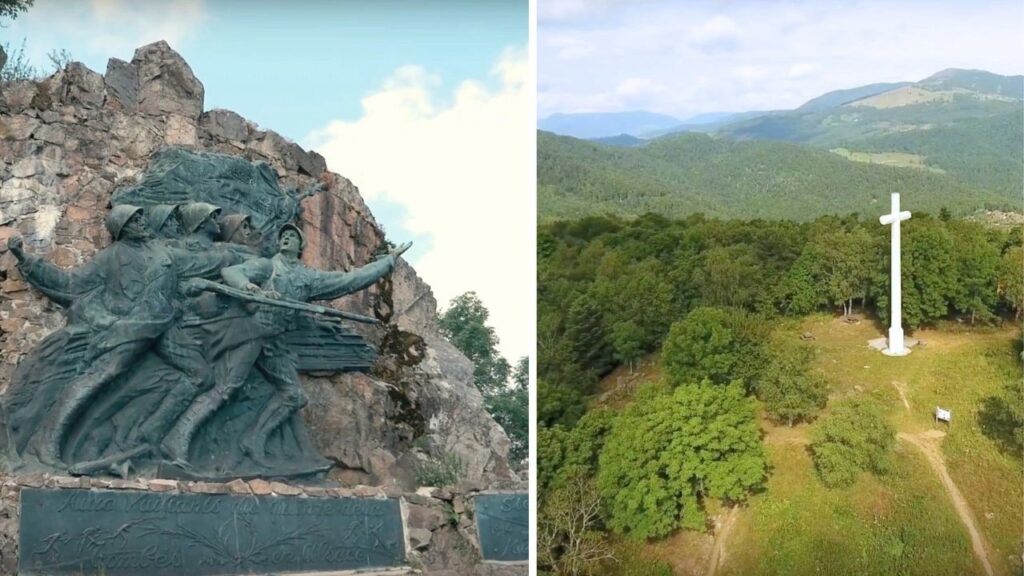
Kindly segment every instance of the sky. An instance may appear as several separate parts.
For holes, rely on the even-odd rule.
[[[1017,0],[980,1],[922,0],[782,1],[770,0],[694,0],[686,1],[634,0],[537,0],[538,118],[554,113],[609,112],[644,109],[685,119],[703,113],[790,109],[826,92],[880,82],[917,81],[946,68],[982,69],[1005,75],[1024,74],[1024,2]]]
[[[325,156],[329,169],[353,180],[392,242],[414,241],[405,257],[432,288],[441,308],[459,294],[475,290],[491,313],[490,322],[500,339],[499,350],[511,363],[531,352],[533,340],[525,311],[531,297],[533,216],[531,212],[531,84],[527,56],[529,5],[525,0],[320,1],[287,2],[263,0],[87,0],[36,0],[33,7],[0,29],[0,40],[17,49],[24,39],[26,55],[40,68],[48,68],[48,52],[63,49],[95,71],[104,73],[109,57],[130,61],[137,47],[162,39],[183,56],[205,88],[205,109],[226,108]]]

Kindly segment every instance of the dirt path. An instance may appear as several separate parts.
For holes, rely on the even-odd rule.
[[[911,409],[905,393],[906,385],[902,382],[896,381],[892,381],[893,386],[895,387],[905,407],[906,411],[910,411]]]
[[[922,452],[935,472],[939,477],[951,500],[957,513],[969,532],[974,552],[982,564],[986,573],[990,576],[994,574],[983,539],[977,527],[973,513],[949,474],[939,447],[939,442],[945,433],[936,429],[918,434],[898,433],[898,438],[911,444]]]
[[[716,529],[716,533],[711,555],[706,572],[706,576],[714,576],[719,566],[725,559],[725,541],[735,524],[739,512],[739,508],[734,506],[725,514],[720,524]]]

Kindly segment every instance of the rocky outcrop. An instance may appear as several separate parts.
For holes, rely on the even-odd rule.
[[[42,337],[64,324],[63,311],[30,289],[18,274],[13,256],[6,252],[6,239],[16,233],[24,236],[29,249],[66,268],[82,264],[109,241],[102,223],[113,190],[138,181],[152,153],[170,144],[268,162],[280,175],[282,186],[302,188],[320,181],[325,191],[303,201],[302,224],[309,242],[302,257],[311,266],[334,269],[349,268],[368,262],[381,247],[385,236],[351,181],[327,170],[324,158],[227,110],[203,110],[204,87],[184,60],[162,41],[138,49],[131,62],[111,59],[103,76],[76,62],[43,81],[10,83],[0,89],[0,391],[7,385],[13,367]],[[311,401],[304,414],[320,450],[338,465],[330,477],[343,483],[396,484],[414,490],[419,474],[440,462],[458,461],[458,480],[482,487],[518,480],[507,464],[508,438],[487,413],[472,380],[472,367],[468,360],[437,333],[435,299],[411,267],[405,264],[375,288],[335,302],[336,307],[384,319],[387,328],[364,330],[364,335],[384,348],[381,361],[372,374],[322,375],[303,377]]]

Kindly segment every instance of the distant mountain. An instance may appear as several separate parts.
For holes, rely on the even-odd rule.
[[[1005,197],[964,183],[946,174],[851,161],[825,150],[791,143],[748,141],[737,142],[700,134],[686,133],[655,139],[640,147],[622,149],[543,132],[538,133],[538,206],[541,221],[597,214],[639,215],[650,211],[673,217],[699,212],[718,217],[808,220],[824,214],[879,214],[886,210],[890,192],[902,191],[904,205],[915,211],[936,213],[944,206],[956,213],[967,213],[979,208],[1014,206]]]
[[[900,82],[898,83],[883,83],[873,84],[851,89],[839,90],[826,93],[807,102],[796,109],[798,111],[808,112],[819,111],[840,106],[847,103],[912,84],[911,82]]]
[[[1024,171],[1024,153],[1020,144],[1024,139],[1024,76],[1004,76],[977,70],[947,69],[918,82],[878,84],[831,92],[811,100],[795,110],[773,112],[731,121],[716,128],[714,134],[736,140],[774,140],[806,144],[828,149],[844,148],[854,158],[877,158],[879,154],[897,154],[913,157],[913,164],[936,171],[943,171],[971,185],[987,189],[1014,201],[1019,208]]]
[[[760,116],[771,113],[763,111],[749,111],[738,113],[727,113],[723,112],[702,114],[689,118],[681,123],[669,128],[645,133],[638,136],[649,139],[682,132],[691,132],[710,133],[729,123]]]
[[[920,86],[943,90],[949,90],[962,89],[978,93],[1000,95],[1020,100],[1024,98],[1024,75],[1004,76],[981,70],[968,70],[951,68],[939,72],[917,83]]]
[[[616,136],[588,139],[591,141],[597,143],[611,146],[628,147],[638,146],[646,143],[648,140],[635,137],[628,134],[621,134]]]
[[[671,116],[643,111],[631,111],[629,112],[603,113],[587,113],[567,114],[557,113],[540,120],[538,124],[539,129],[563,135],[586,139],[612,137],[624,134],[636,136],[678,125],[680,120]]]

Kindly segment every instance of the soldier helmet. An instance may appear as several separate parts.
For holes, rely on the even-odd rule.
[[[147,221],[147,225],[151,232],[158,233],[167,221],[174,213],[178,209],[178,205],[159,204],[152,206],[145,210],[145,216]]]
[[[186,233],[191,234],[197,230],[204,220],[211,216],[215,217],[221,210],[221,208],[207,203],[200,202],[185,204],[179,208],[179,214]]]
[[[281,227],[278,233],[278,240],[286,230],[293,230],[299,236],[300,242],[300,249],[304,248],[305,242],[304,235],[299,227],[291,223],[287,223]]]
[[[248,220],[251,226],[251,216],[247,214],[230,214],[221,218],[221,239],[224,241],[229,241],[241,225]]]
[[[144,213],[143,208],[136,206],[125,204],[121,204],[113,207],[107,217],[105,223],[107,230],[115,241],[119,239],[122,230],[126,223],[137,213]]]

